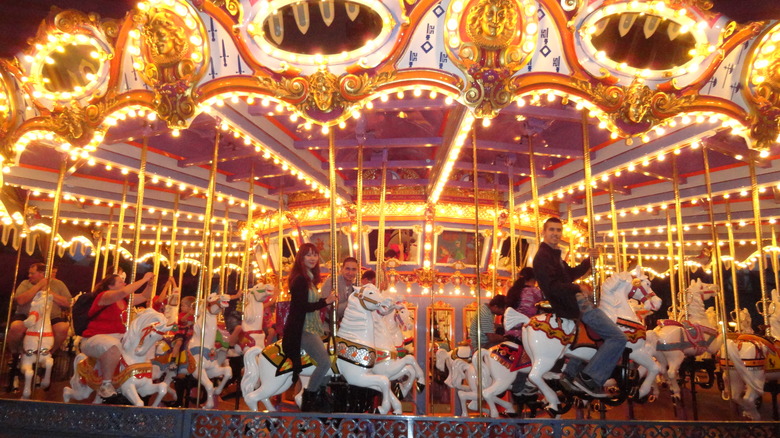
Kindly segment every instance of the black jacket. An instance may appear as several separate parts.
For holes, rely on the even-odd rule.
[[[328,304],[322,298],[314,302],[308,302],[309,290],[307,280],[302,276],[298,276],[290,287],[290,309],[284,327],[284,335],[282,339],[282,347],[285,355],[291,359],[294,373],[299,374],[302,368],[300,351],[301,349],[301,340],[306,314],[325,307]]]
[[[580,292],[580,287],[572,282],[582,276],[590,270],[591,266],[590,257],[586,259],[576,267],[569,267],[562,259],[560,249],[555,249],[543,242],[539,247],[533,261],[533,271],[540,288],[549,302],[554,313],[563,318],[576,319],[581,315],[576,300],[576,294]]]

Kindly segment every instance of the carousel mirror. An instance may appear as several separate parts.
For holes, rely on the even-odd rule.
[[[403,345],[399,352],[399,358],[402,354],[409,355],[416,360],[417,342],[417,332],[416,328],[417,314],[417,305],[408,301],[403,301],[405,311],[401,310],[400,318],[409,330],[402,330],[403,338]],[[399,399],[403,406],[403,413],[421,414],[417,410],[417,402],[416,404],[417,390],[416,385],[412,385],[410,390],[405,397]]]
[[[101,67],[101,63],[93,46],[85,44],[65,46],[62,52],[54,51],[48,56],[52,61],[43,65],[41,71],[41,79],[43,87],[49,92],[74,92],[85,88],[96,79]]]
[[[472,320],[476,317],[477,307],[476,302],[472,302],[463,308],[463,342],[470,342],[470,329]]]
[[[428,415],[452,415],[454,411],[454,390],[444,383],[444,374],[438,371],[435,366],[435,353],[438,349],[453,350],[453,340],[454,309],[448,303],[438,302],[428,308],[427,319],[427,343],[429,347],[428,362],[428,396],[426,401]]]
[[[420,238],[419,231],[411,228],[386,228],[384,235],[384,246],[385,250],[384,259],[395,259],[400,262],[415,263],[419,260],[419,244]],[[379,234],[379,230],[375,229],[367,233],[366,243],[368,247],[368,262],[377,262],[377,254]]]

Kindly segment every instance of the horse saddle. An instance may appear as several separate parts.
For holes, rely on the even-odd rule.
[[[604,342],[602,338],[592,329],[584,324],[579,320],[577,320],[576,331],[572,342],[569,349],[573,350],[580,348],[593,348],[598,349]]]
[[[503,342],[490,348],[489,351],[492,358],[507,368],[510,372],[514,372],[524,368],[530,367],[531,363],[530,359],[522,345],[516,344],[512,342]]]
[[[140,363],[132,365],[127,365],[123,358],[118,365],[112,381],[115,387],[120,387],[127,380],[132,377],[141,378],[152,378],[152,367],[151,363]],[[79,376],[81,382],[94,390],[98,389],[102,383],[103,379],[99,374],[95,367],[97,360],[88,356],[86,359],[80,361],[77,366],[76,372]]]
[[[291,372],[293,371],[292,362],[283,351],[282,346],[282,339],[276,342],[267,346],[262,353],[264,357],[276,367],[276,376]],[[316,366],[316,364],[304,350],[301,350],[301,361],[302,369],[311,366]]]
[[[687,320],[681,322],[666,319],[668,320],[658,320],[658,327],[674,326],[682,328],[682,331],[689,346],[695,348],[695,356],[706,352],[709,346],[717,336],[717,330],[700,324],[691,323],[691,322]]]
[[[743,358],[742,360],[746,367],[757,368],[762,368],[767,372],[776,372],[780,371],[780,343],[759,335],[747,334],[737,334],[733,341],[737,343],[737,347],[741,350],[742,344],[749,343],[756,345],[756,356],[753,358]],[[725,358],[720,357],[719,362],[721,366],[734,366],[730,359],[728,362]],[[767,349],[761,348],[762,346]]]

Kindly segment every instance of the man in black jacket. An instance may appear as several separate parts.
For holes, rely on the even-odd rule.
[[[549,301],[554,313],[562,318],[579,319],[592,330],[603,338],[604,342],[584,369],[581,360],[570,357],[560,382],[568,390],[576,390],[584,392],[594,397],[607,397],[602,385],[610,376],[626,345],[627,338],[617,325],[602,311],[593,305],[590,299],[591,289],[586,285],[572,282],[584,275],[591,269],[591,259],[587,258],[576,267],[570,267],[562,259],[559,245],[562,234],[562,224],[559,218],[548,218],[543,225],[543,240],[533,260],[533,267],[539,286]],[[589,249],[590,257],[598,257],[598,249]]]

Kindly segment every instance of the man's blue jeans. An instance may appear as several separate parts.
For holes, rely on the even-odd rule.
[[[601,310],[595,307],[587,295],[578,292],[577,301],[581,314],[580,318],[582,322],[601,337],[604,342],[584,369],[583,373],[590,377],[600,386],[610,377],[626,346],[627,338],[620,328]],[[569,358],[565,371],[568,376],[573,377],[582,367],[582,360],[575,358]]]

